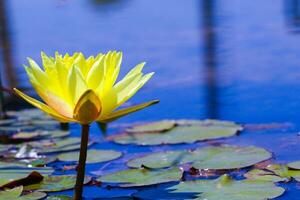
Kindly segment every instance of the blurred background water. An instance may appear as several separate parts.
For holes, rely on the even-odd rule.
[[[296,127],[300,117],[300,0],[263,0],[232,0],[228,1],[214,0],[160,0],[42,0],[0,0],[1,55],[0,55],[2,79],[6,87],[18,86],[33,94],[22,65],[27,63],[26,56],[40,61],[40,50],[52,55],[57,51],[61,53],[81,51],[88,55],[111,50],[120,50],[124,52],[122,71],[122,76],[136,64],[142,61],[147,61],[146,72],[155,71],[157,75],[127,104],[133,104],[153,99],[160,99],[161,103],[153,107],[120,120],[124,122],[155,120],[167,118],[212,118],[230,120],[246,123],[292,122]],[[232,139],[236,142],[259,145],[267,148],[278,154],[279,160],[285,161],[300,158],[300,139],[295,135],[296,131],[290,134],[276,133],[276,138],[270,142],[271,134],[267,133],[246,134],[238,139]],[[293,199],[297,186],[293,185],[288,195],[279,199]],[[15,99],[7,96],[6,103],[8,107],[16,107]],[[283,150],[277,148],[287,140],[291,141]]]

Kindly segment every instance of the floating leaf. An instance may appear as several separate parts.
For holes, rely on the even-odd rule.
[[[70,200],[74,199],[70,196],[60,195],[56,195],[52,196],[49,196],[45,199],[48,200]]]
[[[74,187],[76,180],[76,176],[66,175],[62,175],[60,176],[46,176],[40,183],[31,185],[25,186],[25,190],[35,190],[45,192],[53,192],[66,190],[74,188]],[[85,184],[89,182],[90,182],[91,178],[89,177],[85,177],[85,181],[84,182]]]
[[[182,170],[178,168],[174,168],[161,170],[150,170],[142,168],[140,169],[131,169],[115,172],[111,174],[105,175],[97,179],[99,181],[109,183],[120,184],[120,186],[127,187],[141,186],[150,185],[161,183],[164,183],[174,181],[178,181],[181,179],[182,175]]]
[[[132,159],[126,164],[131,167],[139,167],[144,166],[150,168],[160,168],[189,163],[196,169],[212,169],[217,170],[232,169],[248,167],[260,162],[269,159],[273,155],[264,149],[256,147],[247,147],[225,146],[218,147],[208,147],[197,149],[193,151],[176,151],[162,152],[150,154],[143,157]]]
[[[0,161],[0,168],[4,168],[17,167],[26,167],[27,165],[27,164],[19,162],[8,162]]]
[[[43,154],[54,153],[58,153],[63,152],[76,150],[80,149],[80,143],[81,139],[76,137],[71,137],[67,138],[58,140],[51,141],[53,140],[47,140],[38,142],[34,142],[30,143],[33,147],[37,148],[38,153]],[[88,145],[90,145],[93,143],[91,142],[90,141]]]
[[[120,157],[122,154],[121,152],[110,150],[88,150],[87,154],[87,158],[86,163],[95,163],[108,161],[113,160]],[[79,156],[79,152],[72,152],[68,153],[65,153],[58,155],[58,159],[62,161],[78,161]]]
[[[43,179],[43,176],[39,173],[35,171],[30,172],[29,174],[13,173],[2,173],[2,171],[1,170],[0,183],[0,187],[8,188],[12,188],[17,186],[38,183]]]
[[[269,181],[249,180],[241,180],[237,181],[230,178],[226,175],[224,175],[219,178],[214,180],[201,180],[181,182],[180,184],[173,186],[169,188],[171,193],[184,193],[182,192],[191,193],[199,193],[196,199],[201,200],[242,200],[260,200],[271,199],[279,196],[284,193],[284,189],[275,185],[274,183]]]
[[[217,121],[213,121],[204,125],[200,123],[199,125],[183,126],[178,126],[174,128],[169,131],[161,133],[134,133],[122,134],[114,137],[113,139],[116,143],[125,144],[132,144],[130,143],[141,145],[151,145],[168,144],[189,143],[193,143],[197,141],[201,141],[206,140],[224,138],[234,136],[242,128],[238,125],[223,125],[223,123]]]
[[[172,129],[176,125],[174,120],[161,120],[163,121],[159,121],[146,124],[142,125],[135,126],[131,128],[126,130],[126,132],[134,133],[141,132],[163,132]]]
[[[299,182],[300,182],[300,170],[296,170],[290,169],[285,165],[284,165],[272,164],[274,165],[269,165],[266,169],[273,172],[277,175],[283,178],[285,178],[289,179],[293,178]]]
[[[289,163],[286,165],[290,168],[300,170],[300,161],[297,161]]]
[[[0,199],[11,200],[38,200],[43,198],[47,196],[45,193],[39,192],[27,193],[29,194],[23,195],[21,196],[23,189],[23,187],[22,186],[11,189],[2,191],[0,191]]]
[[[283,177],[281,177],[270,171],[268,171],[260,169],[254,169],[243,175],[248,179],[257,180],[269,181],[274,182],[280,182],[287,181],[290,179]]]

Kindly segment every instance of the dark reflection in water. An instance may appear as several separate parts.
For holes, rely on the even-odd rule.
[[[216,52],[217,44],[215,25],[216,27],[215,16],[215,10],[214,12],[216,2],[213,0],[202,0],[202,17],[203,24],[202,28],[204,40],[204,45],[203,54],[206,83],[205,85],[206,87],[206,105],[207,103],[206,109],[207,109],[206,113],[206,117],[214,119],[218,118],[218,98],[217,75],[217,59]]]
[[[296,33],[300,33],[300,1],[298,0],[284,0],[285,12],[287,24],[291,30],[292,32]]]
[[[6,4],[6,0],[0,0],[0,36],[1,42],[0,40],[1,48],[2,64],[4,68],[2,70],[5,76],[5,81],[7,81],[7,85],[11,87],[15,87],[17,84],[17,82],[14,69],[14,64],[12,52],[12,47],[9,30],[9,22]]]

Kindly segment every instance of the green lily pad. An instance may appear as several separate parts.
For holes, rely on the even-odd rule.
[[[0,187],[11,188],[18,186],[23,185],[29,184],[36,183],[40,182],[43,178],[43,176],[39,173],[35,171],[32,171],[29,173],[24,174],[16,172],[8,173],[3,173],[1,169],[0,178]]]
[[[286,165],[290,168],[300,170],[300,161],[295,161],[293,162],[289,163]]]
[[[26,163],[16,162],[8,162],[0,161],[0,168],[4,168],[19,167],[27,167],[27,164]]]
[[[141,168],[139,169],[131,169],[115,172],[111,174],[105,175],[97,179],[97,180],[102,182],[109,183],[120,184],[120,186],[124,187],[128,187],[143,186],[156,184],[170,182],[175,181],[179,181],[182,177],[182,170],[178,168],[165,169],[161,170],[152,170]]]
[[[300,182],[300,170],[297,170],[289,169],[288,166],[284,165],[272,164],[274,165],[269,165],[266,169],[273,172],[277,175],[283,178],[289,179],[293,178],[297,181]]]
[[[127,144],[150,145],[171,144],[188,143],[193,143],[197,141],[216,139],[224,138],[234,136],[242,128],[238,125],[233,126],[223,125],[217,121],[212,122],[204,125],[178,126],[166,132],[160,133],[133,133],[121,134],[113,138],[113,141],[120,144]]]
[[[80,143],[81,139],[77,137],[71,137],[63,139],[62,139],[51,141],[53,140],[45,140],[37,142],[31,142],[30,145],[37,149],[38,153],[41,154],[57,153],[69,151],[78,150],[80,149]],[[89,142],[88,146],[89,145],[93,144],[93,142]]]
[[[22,186],[11,189],[2,191],[0,191],[0,199],[13,200],[38,200],[43,198],[47,196],[47,194],[40,192],[35,192],[29,193],[25,195],[22,195],[23,188]]]
[[[54,192],[66,190],[74,188],[76,180],[76,176],[68,175],[63,175],[59,176],[46,176],[40,183],[31,185],[25,186],[25,190],[35,190],[43,192]],[[84,185],[85,184],[89,182],[90,182],[91,178],[89,177],[85,177]]]
[[[25,168],[7,169],[1,169],[0,172],[0,187],[7,184],[12,182],[15,181],[26,178],[26,177],[30,177],[30,174],[35,171],[36,172],[37,172],[43,176],[49,175],[53,173],[55,171],[51,168],[45,167],[43,168]]]
[[[52,195],[54,196],[49,196],[45,199],[48,200],[70,200],[74,199],[70,196],[60,195]]]
[[[121,152],[110,150],[88,150],[87,154],[87,158],[86,163],[95,163],[108,161],[113,160],[119,158],[122,154]],[[58,155],[58,159],[61,161],[78,161],[79,156],[79,152],[68,152],[70,153],[66,153],[60,154]]]
[[[274,173],[270,171],[268,171],[261,169],[254,169],[243,175],[248,179],[255,180],[261,180],[275,182],[282,182],[287,181],[290,179],[283,177],[279,176]]]
[[[230,178],[226,175],[224,175],[219,178],[214,180],[201,180],[181,182],[180,184],[173,186],[169,188],[171,193],[178,193],[182,192],[191,193],[199,193],[196,199],[201,200],[262,200],[275,198],[283,194],[285,190],[282,188],[277,186],[272,182],[268,181],[254,180],[241,180],[237,181]]]
[[[141,132],[163,132],[171,129],[175,127],[176,124],[174,120],[161,120],[163,121],[159,121],[146,124],[142,125],[138,125],[133,127],[126,130],[126,132],[134,133]]]
[[[150,154],[143,157],[137,158],[131,160],[126,164],[130,167],[135,167],[137,168],[143,166],[150,168],[161,168],[188,163],[191,163],[192,166],[197,169],[205,169],[224,170],[242,168],[248,167],[260,162],[271,158],[273,156],[269,152],[264,149],[256,147],[247,147],[225,146],[221,146],[219,147],[210,147],[200,148],[193,151],[176,151],[162,152]]]

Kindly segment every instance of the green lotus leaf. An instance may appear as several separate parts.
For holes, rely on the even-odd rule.
[[[287,164],[288,167],[294,169],[300,170],[300,161],[293,161],[295,162],[291,162]]]
[[[126,130],[126,132],[132,133],[143,132],[163,132],[172,129],[176,124],[174,120],[161,120],[163,121],[159,121],[146,124],[140,125],[135,126]]]
[[[55,171],[51,168],[18,168],[14,169],[1,169],[0,172],[0,187],[4,185],[6,185],[14,181],[21,180],[19,179],[24,179],[27,177],[31,178],[30,177],[30,175],[33,171],[37,172],[43,176],[52,174]]]
[[[265,160],[270,159],[272,155],[264,149],[256,147],[251,147],[222,146],[218,147],[210,147],[200,148],[193,151],[174,151],[154,153],[141,157],[130,160],[127,164],[129,167],[133,167],[137,168],[143,166],[150,168],[161,168],[179,165],[181,164],[190,163],[194,168],[199,169],[207,169],[224,170],[240,168],[248,167]]]
[[[88,150],[87,154],[87,158],[86,163],[93,163],[104,162],[112,160],[119,158],[122,154],[121,152],[110,150]],[[79,156],[79,152],[70,152],[68,153],[59,154],[57,158],[61,161],[76,161],[77,163]]]
[[[113,141],[117,143],[124,144],[152,145],[169,144],[192,143],[199,141],[224,138],[234,136],[242,128],[238,125],[233,125],[229,126],[222,123],[217,121],[214,121],[207,124],[206,123],[197,125],[183,126],[178,126],[166,132],[160,133],[133,133],[121,134],[113,137]]]
[[[169,189],[171,193],[198,193],[198,197],[195,199],[202,200],[262,200],[275,198],[283,194],[285,190],[282,188],[277,186],[272,182],[268,181],[256,180],[239,180],[237,181],[232,179],[226,175],[224,175],[219,178],[212,180],[201,180],[181,182],[180,184],[170,187]]]
[[[68,175],[62,175],[60,176],[46,176],[40,183],[36,184],[29,185],[24,187],[25,190],[35,190],[43,192],[54,192],[66,190],[74,188],[76,180],[76,176]],[[84,182],[85,184],[89,182],[90,182],[91,178],[89,177],[85,177],[85,181]]]
[[[23,195],[21,195],[23,190],[23,187],[21,186],[19,187],[18,187],[11,189],[0,191],[0,199],[7,200],[38,200],[43,198],[47,196],[47,194],[40,192],[34,192]]]
[[[261,169],[254,169],[243,175],[248,179],[255,180],[261,180],[275,182],[282,182],[290,180],[288,179],[290,178],[282,177],[281,177],[270,171],[265,170]]]
[[[107,183],[120,184],[120,186],[125,187],[143,186],[156,184],[169,182],[174,181],[179,181],[182,177],[182,170],[178,168],[174,167],[174,168],[158,170],[151,170],[142,168],[138,169],[129,169],[112,173],[107,175],[105,175],[97,179],[99,181]]]

